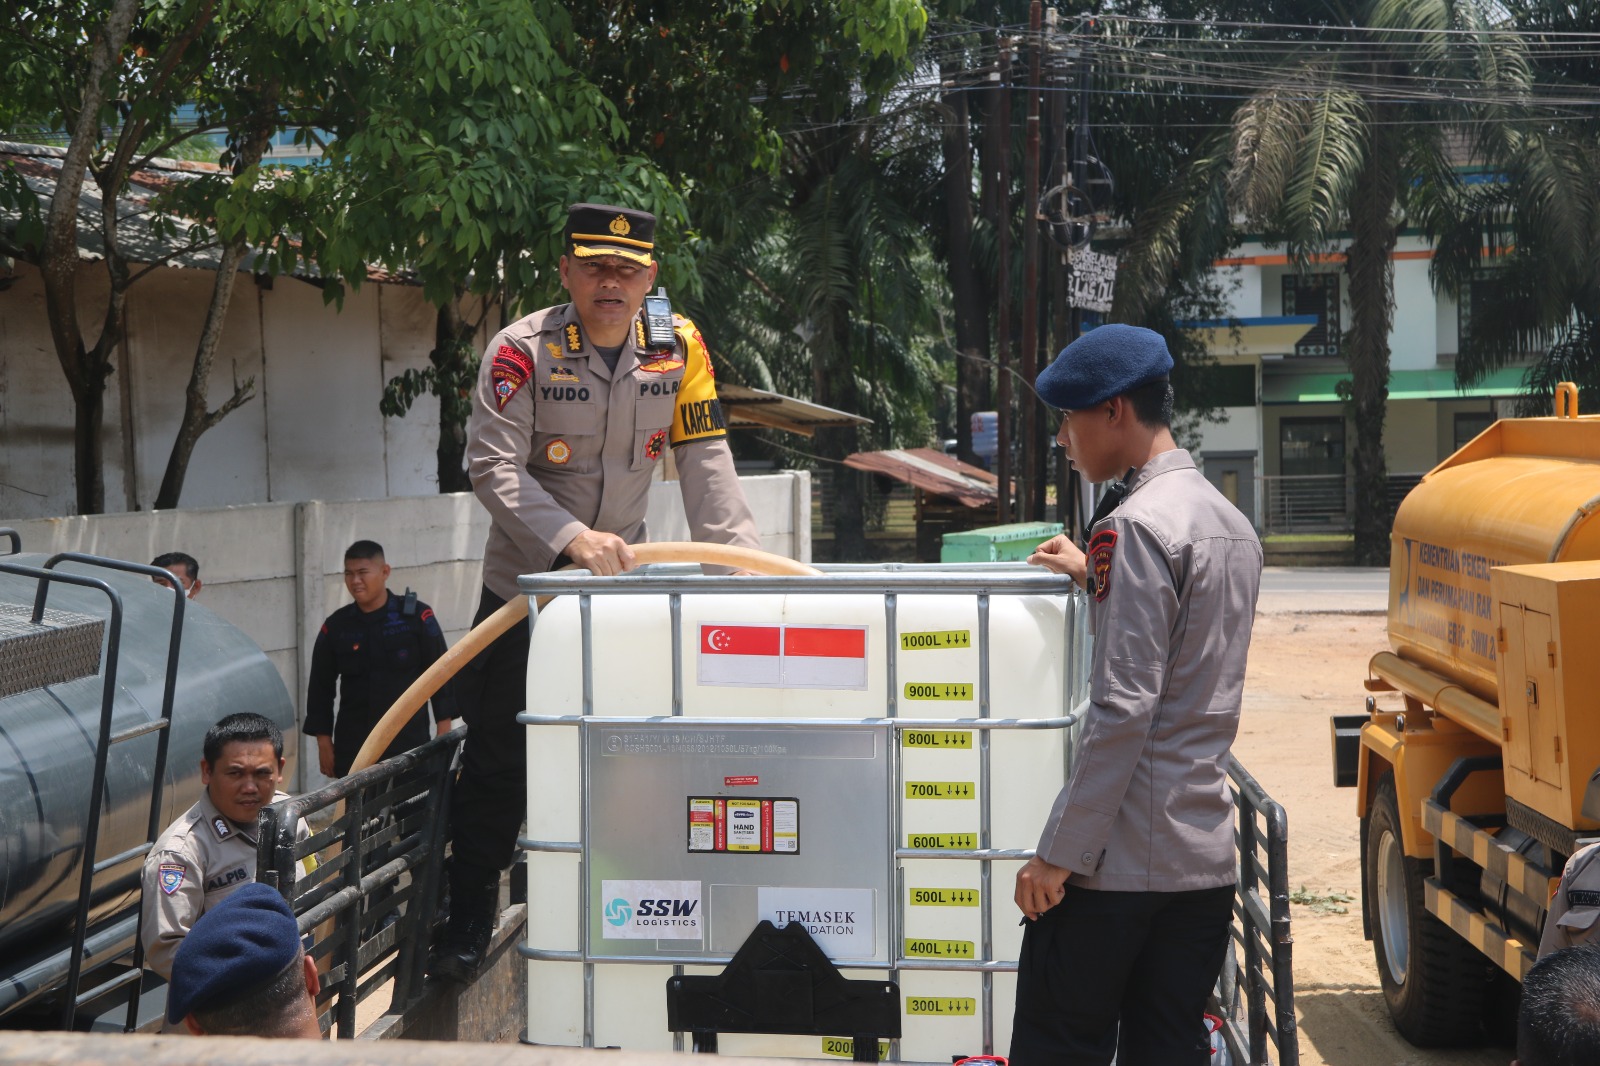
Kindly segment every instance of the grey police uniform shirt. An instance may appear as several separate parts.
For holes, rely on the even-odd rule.
[[[257,851],[256,827],[242,828],[224,817],[203,791],[200,800],[163,832],[144,861],[142,884],[142,933],[147,967],[170,980],[173,959],[182,940],[197,919],[243,885],[255,880]],[[309,837],[309,828],[302,819],[297,829],[297,840]],[[290,799],[288,794],[276,791],[273,804]]]
[[[1538,956],[1542,957],[1560,949],[1586,944],[1594,945],[1600,932],[1600,859],[1600,844],[1591,844],[1575,853],[1568,861],[1563,871],[1556,893],[1552,898],[1539,945]]]
[[[675,315],[678,350],[668,353],[646,347],[637,320],[613,371],[592,345],[574,308],[566,304],[537,311],[496,334],[485,353],[473,398],[466,450],[468,473],[477,496],[492,516],[483,567],[484,586],[507,601],[518,595],[517,575],[548,570],[569,542],[586,528],[613,533],[632,544],[647,540],[645,516],[652,472],[668,446],[674,446],[686,517],[695,540],[760,548],[759,532],[736,476],[715,391],[709,355],[693,323]]]
[[[1246,662],[1263,561],[1262,549],[1250,522],[1201,475],[1186,450],[1157,454],[1134,474],[1127,499],[1091,531],[1088,565],[1091,622],[1094,638],[1090,694],[1068,784],[1058,795],[1037,847],[1040,858],[1070,871],[1071,884],[1112,891],[1186,891],[1230,885],[1236,881],[1232,809],[1225,766],[1237,732]]]

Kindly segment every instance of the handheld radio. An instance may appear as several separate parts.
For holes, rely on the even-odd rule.
[[[658,287],[656,293],[645,297],[643,311],[643,320],[646,345],[652,348],[661,349],[677,348],[677,339],[673,322],[673,314],[670,302],[663,287]]]

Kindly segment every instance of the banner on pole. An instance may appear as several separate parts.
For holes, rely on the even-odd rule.
[[[1110,311],[1117,268],[1117,256],[1098,253],[1083,248],[1073,250],[1068,254],[1071,268],[1069,302],[1071,306],[1095,312],[1106,313]]]

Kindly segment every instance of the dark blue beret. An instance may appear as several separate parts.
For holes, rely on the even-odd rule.
[[[302,943],[295,916],[281,894],[267,886],[254,882],[244,885],[198,919],[181,942],[175,955],[167,1002],[167,1019],[175,1024],[194,1011],[221,1006],[277,976],[298,958]]]
[[[1059,410],[1080,410],[1092,407],[1140,385],[1168,375],[1174,364],[1163,336],[1149,329],[1121,324],[1107,324],[1091,330],[1069,344],[1036,379],[1036,390],[1041,400]]]

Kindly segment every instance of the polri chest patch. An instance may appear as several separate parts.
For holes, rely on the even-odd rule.
[[[1117,534],[1108,528],[1100,531],[1093,536],[1088,545],[1088,563],[1092,580],[1092,589],[1096,602],[1103,602],[1109,593],[1111,573]]]
[[[533,370],[532,360],[527,354],[510,345],[500,345],[497,350],[491,367],[492,384],[497,410],[502,410],[531,377]]]

